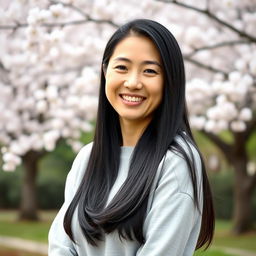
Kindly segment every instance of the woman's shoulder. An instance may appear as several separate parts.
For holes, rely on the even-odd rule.
[[[93,144],[93,142],[91,142],[87,144],[82,147],[79,151],[75,159],[75,161],[82,161],[86,158],[90,156],[91,151]]]
[[[91,142],[87,144],[82,147],[75,158],[75,160],[74,160],[72,168],[76,168],[82,165],[82,166],[86,164],[88,162],[89,156],[90,156],[93,144],[93,142]]]
[[[72,167],[68,175],[68,179],[71,180],[75,181],[75,183],[81,179],[84,174],[86,168],[90,155],[93,143],[94,142],[92,142],[83,146],[78,153],[75,158],[73,162]],[[73,184],[76,185],[78,184]]]
[[[164,164],[164,175],[174,177],[176,182],[178,191],[187,194],[191,196],[193,195],[193,187],[191,178],[191,174],[189,166],[190,162],[194,167],[195,174],[197,178],[198,187],[201,181],[202,171],[202,165],[200,156],[198,151],[196,147],[190,142],[186,138],[179,136],[175,136],[175,146],[169,149],[166,154]]]
[[[183,158],[185,161],[185,157],[184,154],[186,154],[190,160],[193,159],[196,161],[200,160],[200,156],[199,152],[197,148],[190,139],[189,140],[186,136],[182,136],[178,135],[174,138],[174,142],[171,146],[167,151],[166,156],[167,160],[169,158],[173,158],[181,160],[181,162]]]

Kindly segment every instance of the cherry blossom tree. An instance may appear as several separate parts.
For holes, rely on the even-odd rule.
[[[11,1],[1,15],[1,24],[10,24],[16,28],[3,27],[1,35],[1,55],[0,60],[1,72],[0,91],[1,89],[0,104],[1,115],[0,120],[0,141],[2,145],[3,169],[7,171],[15,170],[18,165],[23,162],[26,170],[24,176],[20,218],[37,219],[35,185],[39,159],[45,154],[53,150],[61,139],[65,139],[76,151],[82,146],[79,141],[82,131],[86,132],[92,129],[90,121],[94,119],[96,113],[98,78],[96,64],[99,60],[102,41],[99,36],[95,35],[97,42],[91,37],[84,38],[82,26],[62,27],[43,23],[47,22],[58,23],[61,18],[63,23],[66,19],[73,19],[71,12],[60,4],[52,4],[47,2]],[[93,31],[97,31],[94,24],[88,24],[85,34],[89,34]],[[25,22],[20,24],[16,22]]]
[[[26,168],[21,216],[36,216],[35,198],[31,200],[34,191],[38,160],[47,152],[53,150],[60,139],[64,139],[77,151],[81,146],[79,140],[82,131],[87,131],[91,129],[90,121],[95,117],[97,101],[98,77],[102,52],[109,37],[119,25],[134,18],[150,18],[158,21],[170,29],[180,43],[186,64],[187,80],[187,99],[191,125],[209,138],[221,151],[234,170],[235,177],[234,196],[235,203],[234,214],[234,231],[240,233],[251,227],[251,197],[256,185],[256,175],[253,163],[254,159],[250,159],[245,146],[255,131],[256,123],[256,89],[255,85],[256,67],[256,0],[225,0],[221,1],[213,0],[140,0],[121,1],[117,0],[64,0],[60,1],[44,0],[16,0],[9,2],[4,0],[0,12],[0,38],[1,42],[0,55],[0,98],[0,140],[4,162],[3,170],[13,170],[23,162]],[[232,137],[231,143],[225,139],[224,130]]]

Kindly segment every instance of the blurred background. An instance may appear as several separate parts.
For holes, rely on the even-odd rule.
[[[179,42],[185,60],[187,84],[187,102],[191,125],[197,142],[204,156],[213,192],[217,219],[215,236],[212,247],[208,250],[196,252],[195,255],[219,256],[251,256],[256,254],[256,129],[256,0],[186,0],[139,0],[122,1],[118,0],[64,0],[60,1],[44,0],[0,0],[0,148],[0,255],[15,256],[47,255],[47,236],[50,225],[62,203],[66,176],[78,151],[87,143],[92,141],[98,100],[99,73],[102,55],[106,42],[119,25],[134,18],[149,18],[160,22],[170,30]]]

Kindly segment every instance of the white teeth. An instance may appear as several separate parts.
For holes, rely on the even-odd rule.
[[[140,102],[144,99],[142,97],[138,97],[132,96],[122,95],[122,98],[126,100],[126,101],[133,102]]]

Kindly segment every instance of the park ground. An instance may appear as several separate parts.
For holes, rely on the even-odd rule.
[[[35,222],[17,221],[17,212],[12,211],[0,210],[0,256],[46,256],[47,244],[47,236],[50,225],[57,211],[48,211],[40,212],[41,221]],[[195,256],[202,256],[200,255],[209,256],[256,256],[256,230],[243,235],[237,236],[231,234],[231,225],[230,221],[218,220],[216,224],[216,232],[213,244],[209,250],[195,253]]]

